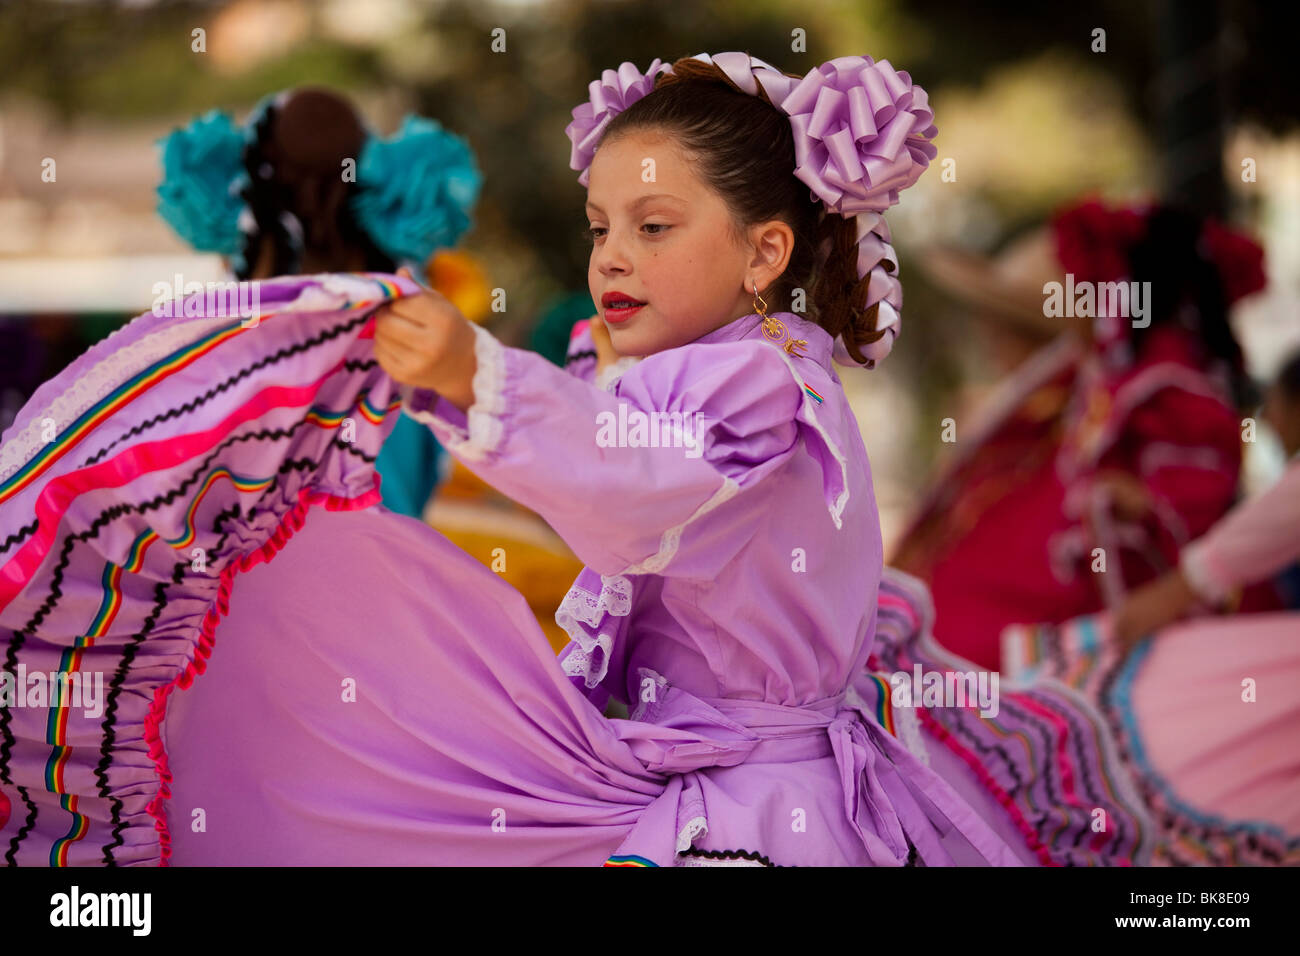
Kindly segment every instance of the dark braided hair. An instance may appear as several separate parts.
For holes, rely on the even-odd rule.
[[[768,100],[760,83],[758,96],[743,92],[717,65],[685,57],[672,63],[672,72],[657,75],[654,90],[614,117],[603,132],[602,143],[635,130],[665,130],[697,161],[700,177],[720,195],[733,216],[733,235],[739,237],[747,226],[776,219],[791,227],[795,242],[786,269],[762,295],[778,311],[792,311],[794,289],[806,290],[808,318],[824,328],[833,339],[843,334],[845,347],[854,361],[867,364],[859,349],[886,334],[876,329],[877,307],[864,310],[870,276],[857,277],[857,223],[826,208],[794,174],[796,163],[793,132],[787,115]]]
[[[1132,281],[1151,283],[1150,327],[1133,329],[1135,358],[1140,355],[1145,342],[1144,333],[1166,323],[1180,322],[1197,336],[1208,358],[1221,364],[1238,408],[1251,408],[1259,399],[1258,390],[1245,369],[1243,353],[1228,321],[1229,303],[1218,269],[1199,246],[1204,220],[1189,210],[1173,205],[1159,205],[1150,212],[1144,235],[1133,245],[1129,255]]]
[[[252,217],[251,227],[244,227],[243,268],[236,263],[237,278],[249,279],[261,263],[264,249],[270,255],[264,274],[285,275],[308,271],[396,271],[397,263],[377,247],[351,213],[351,200],[358,188],[357,182],[343,180],[343,159],[357,159],[368,135],[353,107],[345,100],[329,90],[304,88],[271,102],[254,124],[241,158],[249,180],[242,193]]]

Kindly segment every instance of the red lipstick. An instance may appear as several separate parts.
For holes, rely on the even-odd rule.
[[[608,291],[601,298],[605,321],[612,323],[621,323],[632,317],[645,303],[619,291]]]

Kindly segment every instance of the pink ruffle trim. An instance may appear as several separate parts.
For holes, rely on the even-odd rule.
[[[303,524],[308,510],[315,505],[330,511],[362,510],[379,503],[381,497],[377,481],[372,489],[356,498],[347,498],[303,488],[296,505],[287,512],[268,541],[258,549],[234,561],[222,571],[216,597],[203,617],[195,657],[173,681],[156,689],[150,709],[144,721],[144,738],[160,782],[158,793],[145,809],[154,819],[160,845],[160,866],[167,866],[171,855],[171,840],[163,803],[171,796],[170,783],[172,779],[164,746],[161,739],[161,728],[166,716],[167,698],[175,688],[186,689],[192,684],[195,676],[204,673],[214,645],[216,627],[222,616],[229,614],[229,597],[236,575],[272,559]]]

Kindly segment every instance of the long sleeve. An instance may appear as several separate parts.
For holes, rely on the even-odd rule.
[[[1266,491],[1240,504],[1203,536],[1183,550],[1180,566],[1189,584],[1208,602],[1217,603],[1238,587],[1253,584],[1281,570],[1300,556],[1300,460],[1291,463],[1281,479]]]
[[[796,452],[803,388],[788,360],[770,344],[756,340],[687,345],[646,357],[630,367],[606,391],[563,371],[534,353],[505,346],[476,325],[476,371],[473,381],[474,402],[465,415],[433,391],[406,390],[405,413],[429,425],[446,448],[489,484],[541,515],[592,570],[604,575],[647,573],[710,578],[752,537],[755,522],[745,494]]]

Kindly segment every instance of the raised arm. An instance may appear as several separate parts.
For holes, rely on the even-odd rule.
[[[1206,601],[1216,605],[1236,588],[1256,583],[1279,571],[1300,557],[1300,460],[1291,463],[1281,479],[1266,491],[1239,504],[1203,536],[1183,550],[1179,567],[1190,586]]]
[[[476,370],[472,381],[473,403],[465,413],[436,391],[408,388],[403,410],[431,427],[445,447],[488,483],[543,516],[588,566],[602,574],[655,573],[710,578],[749,540],[754,530],[753,513],[743,496],[794,454],[801,428],[796,419],[804,392],[788,362],[772,345],[756,340],[681,347],[647,357],[626,370],[608,391],[570,375],[533,353],[504,346],[487,331],[475,326]]]

